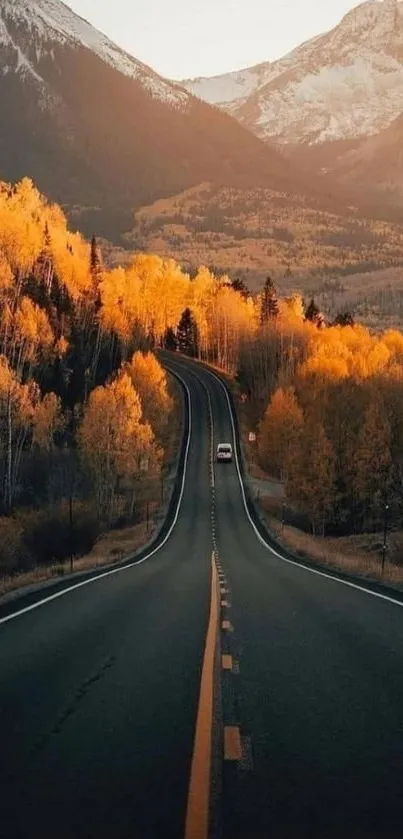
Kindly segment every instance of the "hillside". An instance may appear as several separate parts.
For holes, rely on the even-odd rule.
[[[360,143],[358,148],[345,153],[338,158],[330,172],[346,183],[351,184],[370,184],[371,191],[377,190],[383,199],[394,203],[403,209],[403,112],[388,128],[376,135]]]
[[[252,287],[257,286],[269,271],[278,279],[293,277],[304,285],[313,276],[346,275],[350,273],[373,270],[403,264],[403,230],[401,226],[366,218],[352,208],[343,214],[331,213],[296,195],[260,188],[240,191],[234,188],[220,188],[207,183],[168,199],[159,201],[136,212],[133,230],[125,237],[128,246],[140,249],[147,249],[179,259],[185,267],[190,269],[201,263],[213,265],[221,272],[248,277]]]
[[[7,117],[0,122],[0,176],[11,181],[29,175],[52,198],[62,203],[75,223],[86,232],[94,230],[116,240],[129,225],[131,209],[175,193],[206,180],[241,186],[264,185],[285,189],[291,178],[298,180],[282,157],[267,147],[227,115],[199,101],[177,86],[168,82],[121,50],[58,0],[2,0],[0,11],[0,108]]]

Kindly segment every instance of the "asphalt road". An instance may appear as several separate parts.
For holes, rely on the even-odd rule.
[[[216,491],[219,556],[226,580],[230,609],[223,609],[234,630],[222,640],[226,651],[233,655],[234,672],[224,675],[224,723],[239,725],[243,743],[243,761],[226,765],[223,805],[224,839],[264,839],[360,837],[403,837],[403,607],[281,560],[259,543],[245,512],[236,464],[216,467]],[[220,385],[206,371],[198,370],[211,395],[216,443],[233,439],[227,401]]]
[[[136,837],[143,839],[183,839],[194,731],[209,610],[212,544],[210,510],[209,435],[205,393],[192,377],[192,432],[184,494],[176,527],[165,547],[143,564],[99,580],[0,625],[0,836],[4,839],[48,838],[73,839]]]
[[[191,760],[210,598],[211,508],[207,390],[210,396],[216,442],[231,440],[230,413],[223,388],[207,371],[175,358],[169,363],[183,373],[192,393],[192,434],[184,494],[177,524],[165,547],[141,565],[92,583],[0,625],[0,835],[3,839],[95,837],[154,839],[183,839]],[[234,631],[221,633],[222,652],[231,655],[232,669],[222,673],[223,725],[237,727],[242,735],[243,760],[225,761],[220,801],[224,839],[282,839],[288,837],[402,837],[403,779],[403,607],[283,561],[259,543],[246,513],[235,463],[217,467],[215,485],[217,536],[225,617]]]

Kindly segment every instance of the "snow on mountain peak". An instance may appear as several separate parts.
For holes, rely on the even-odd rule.
[[[280,60],[210,79],[199,79],[183,82],[184,86],[198,96],[227,110],[261,138],[286,143],[313,143],[371,135],[386,128],[403,110],[403,0],[368,0],[348,12],[335,28],[304,43]]]
[[[52,50],[51,45],[57,43],[87,48],[104,61],[126,76],[136,79],[145,87],[152,96],[175,107],[186,108],[189,98],[188,93],[173,83],[168,82],[148,67],[128,54],[76,13],[60,0],[0,0],[0,46],[12,47],[21,53],[21,61],[18,65],[19,70],[23,64],[26,70],[40,80],[32,61],[26,56],[35,41],[38,57],[43,49]],[[29,43],[22,54],[14,33],[15,29],[26,32]]]

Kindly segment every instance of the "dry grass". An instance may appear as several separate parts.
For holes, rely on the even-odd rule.
[[[383,538],[381,534],[366,534],[362,535],[336,538],[326,538],[314,537],[294,527],[285,525],[283,529],[281,523],[271,515],[267,514],[268,525],[274,534],[288,547],[300,557],[330,568],[365,578],[384,582],[403,587],[403,566],[387,561],[383,576],[381,566],[381,555]],[[389,556],[396,560],[403,555],[403,533],[391,533],[388,539]],[[260,506],[265,507],[264,500]]]
[[[110,531],[102,536],[88,555],[74,559],[73,572],[83,572],[98,568],[122,561],[125,557],[134,552],[147,542],[155,528],[155,524],[151,519],[148,533],[145,522],[119,530]],[[67,560],[65,563],[59,563],[46,567],[40,567],[16,575],[0,578],[0,596],[24,587],[35,585],[70,574],[70,564]]]

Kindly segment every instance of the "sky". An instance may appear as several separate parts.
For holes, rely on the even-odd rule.
[[[358,0],[66,0],[68,5],[138,59],[149,65],[162,75],[172,79],[181,79],[204,75],[211,76],[279,58],[304,41],[335,26],[346,12],[358,4]]]

